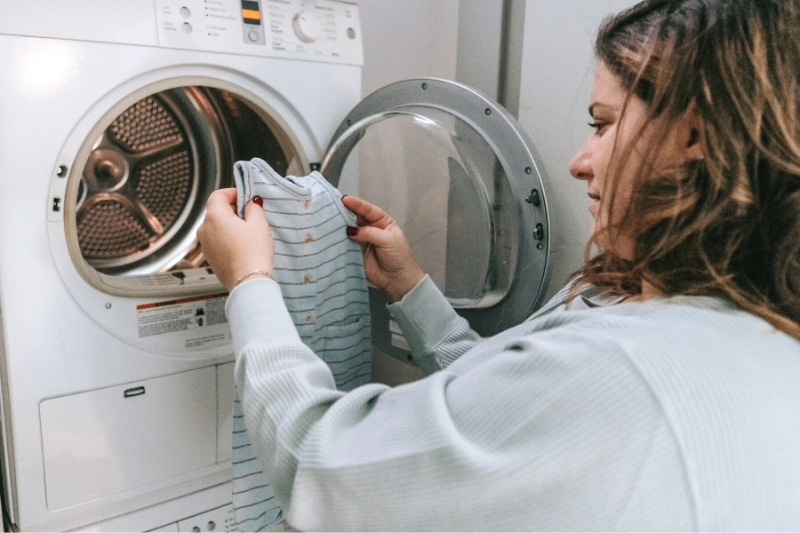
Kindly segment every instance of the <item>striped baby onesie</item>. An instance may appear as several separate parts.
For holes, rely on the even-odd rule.
[[[234,163],[238,213],[242,217],[245,205],[256,195],[263,197],[263,207],[274,241],[274,277],[280,286],[286,305],[301,338],[331,368],[338,389],[348,390],[368,382],[371,377],[371,337],[368,293],[360,245],[346,238],[345,227],[356,224],[355,215],[342,205],[340,193],[318,171],[304,177],[280,176],[264,160],[256,159]],[[248,435],[238,394],[234,403],[233,432],[233,504],[236,529],[247,531],[278,529],[283,519],[281,510],[263,473]]]

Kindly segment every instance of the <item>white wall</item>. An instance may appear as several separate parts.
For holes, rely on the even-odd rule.
[[[533,141],[545,168],[546,190],[551,220],[552,280],[550,294],[583,262],[584,247],[591,224],[585,183],[574,179],[568,174],[568,165],[574,152],[589,132],[588,99],[594,73],[593,44],[597,29],[604,16],[634,4],[635,0],[526,0],[519,70],[518,119]]]
[[[362,85],[364,96],[391,82],[416,77],[434,77],[455,79],[459,0],[360,0],[358,4],[364,43],[364,63]]]

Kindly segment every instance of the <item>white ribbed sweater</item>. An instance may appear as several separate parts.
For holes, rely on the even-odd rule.
[[[453,359],[453,363],[421,380],[394,388],[371,383],[348,393],[336,391],[328,368],[300,340],[282,303],[278,286],[268,279],[248,281],[232,292],[227,304],[237,360],[235,381],[244,393],[244,410],[268,475],[292,525],[304,530],[800,530],[800,343],[762,321],[718,299],[699,297],[658,298],[591,309],[556,310],[481,342],[427,278],[400,302],[390,306],[423,368],[432,370]]]

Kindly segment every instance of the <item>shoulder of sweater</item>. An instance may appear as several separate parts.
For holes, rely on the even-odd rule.
[[[699,296],[655,297],[641,302],[625,302],[591,308],[573,309],[560,309],[530,321],[530,333],[568,326],[577,333],[612,340],[630,342],[638,338],[655,342],[659,338],[675,339],[682,336],[696,339],[698,343],[711,337],[734,338],[746,335],[782,335],[771,325],[759,317],[742,310],[725,299]]]

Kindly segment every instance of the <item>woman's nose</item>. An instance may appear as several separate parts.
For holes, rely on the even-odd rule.
[[[586,140],[577,150],[569,164],[569,171],[572,176],[577,179],[586,180],[590,179],[593,175],[591,164],[590,152],[587,145],[588,143]]]

